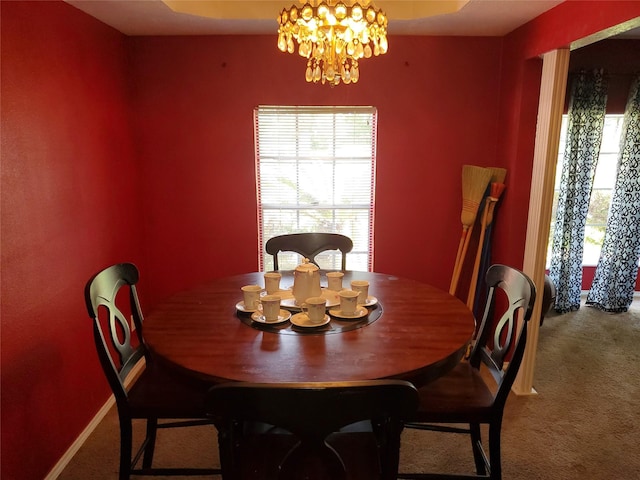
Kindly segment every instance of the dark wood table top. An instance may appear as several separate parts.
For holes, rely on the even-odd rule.
[[[340,381],[392,378],[405,379],[423,385],[443,374],[459,362],[474,331],[474,316],[460,300],[439,289],[423,283],[386,274],[346,271],[343,283],[346,287],[352,279],[369,280],[369,294],[379,300],[370,313],[378,319],[359,328],[332,334],[283,334],[252,327],[239,318],[236,305],[242,298],[241,286],[249,284],[264,285],[263,273],[252,273],[219,279],[175,295],[158,305],[144,321],[144,334],[149,348],[162,361],[186,374],[210,382],[237,381],[267,382]],[[283,272],[281,289],[293,285],[291,272]],[[326,285],[324,273],[321,284]]]

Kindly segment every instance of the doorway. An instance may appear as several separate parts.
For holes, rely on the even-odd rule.
[[[542,77],[532,181],[530,196],[529,218],[523,268],[538,285],[542,285],[545,272],[545,262],[549,230],[552,199],[559,140],[559,125],[565,101],[570,59],[570,52],[596,44],[608,39],[612,42],[632,40],[640,44],[640,18],[633,23],[627,22],[626,27],[627,32],[613,38],[613,34],[619,34],[620,29],[613,28],[574,42],[569,49],[556,50],[543,55],[543,73]],[[530,326],[530,336],[518,377],[514,383],[513,389],[518,395],[536,394],[533,388],[533,378],[539,330],[539,326],[534,322]],[[537,301],[533,318],[539,318],[541,301]],[[576,58],[588,58],[588,49],[576,54]],[[606,50],[607,44],[591,47]],[[612,54],[609,58],[612,62],[615,58]]]

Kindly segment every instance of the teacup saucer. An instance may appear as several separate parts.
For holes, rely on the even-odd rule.
[[[329,315],[325,315],[324,319],[320,322],[311,322],[311,321],[306,313],[299,313],[291,316],[291,323],[296,326],[300,327],[309,328],[313,328],[323,326],[329,323],[330,319]]]
[[[287,321],[291,318],[291,314],[289,311],[281,309],[277,320],[267,321],[263,314],[259,311],[255,311],[251,316],[252,320],[256,322],[266,324],[270,324],[270,325],[283,323]]]
[[[342,312],[339,307],[335,308],[329,310],[329,313],[333,316],[340,318],[347,319],[356,319],[364,317],[368,314],[368,310],[362,305],[359,305],[354,313],[347,314]]]
[[[362,305],[366,307],[372,306],[378,303],[378,299],[374,296],[368,296],[366,300]]]
[[[244,301],[241,301],[236,304],[236,309],[242,312],[250,313],[252,312],[256,312],[257,310],[257,308],[250,309],[246,308],[245,309]]]

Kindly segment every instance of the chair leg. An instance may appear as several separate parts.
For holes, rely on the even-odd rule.
[[[157,431],[157,419],[153,418],[148,418],[146,424],[146,444],[144,449],[143,464],[143,468],[147,469],[152,467],[153,458],[154,454]]]
[[[475,423],[470,425],[470,432],[472,448],[477,475],[486,475],[485,462],[481,446],[482,442],[480,424]]]
[[[126,419],[120,418],[120,457],[119,476],[119,480],[129,480],[130,478],[132,455],[132,424],[130,419]]]
[[[501,420],[499,421],[490,423],[489,428],[489,434],[490,478],[493,480],[501,480],[501,439],[500,441],[501,433]]]
[[[228,479],[235,479],[238,475],[236,461],[236,452],[240,439],[243,434],[242,430],[243,426],[234,422],[230,423],[216,424],[216,428],[218,432],[218,437],[219,459],[223,478]]]
[[[400,454],[401,440],[401,434],[405,426],[397,422],[381,421],[383,422],[373,421],[372,426],[380,452],[380,456],[381,480],[395,480],[398,471]]]
[[[387,447],[387,451],[384,459],[383,460],[383,465],[382,478],[392,480],[396,478],[398,472],[399,466],[401,442],[400,441],[402,426],[400,426],[392,432]]]

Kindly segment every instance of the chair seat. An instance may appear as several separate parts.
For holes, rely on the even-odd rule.
[[[129,391],[128,395],[132,418],[146,418],[150,417],[183,419],[206,418],[204,399],[207,388],[186,382],[182,379],[177,378],[165,369],[156,365],[148,366],[144,370]]]
[[[454,423],[487,422],[493,411],[494,398],[479,372],[466,361],[458,364],[452,371],[419,389],[420,403],[417,412],[412,416],[411,421],[429,423]]]

